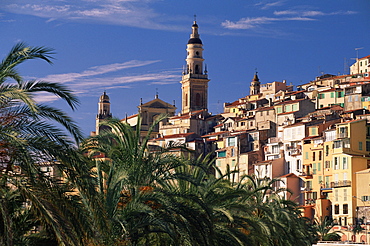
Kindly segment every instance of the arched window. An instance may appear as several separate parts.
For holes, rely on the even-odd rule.
[[[196,95],[196,99],[195,97],[196,101],[195,99],[196,103],[195,101],[196,105],[197,106],[201,106],[201,100],[202,102],[201,97],[201,96],[198,92]]]
[[[188,94],[185,94],[185,106],[188,106]]]
[[[199,74],[199,65],[195,65],[195,74]]]

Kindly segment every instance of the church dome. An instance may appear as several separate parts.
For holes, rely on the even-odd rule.
[[[110,98],[109,97],[106,93],[105,91],[104,91],[103,95],[100,96],[100,102],[108,102],[109,103]]]
[[[188,42],[188,44],[202,44],[202,42],[200,38],[190,38]]]

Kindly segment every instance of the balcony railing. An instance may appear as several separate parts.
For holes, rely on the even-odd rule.
[[[351,181],[349,180],[340,180],[342,181],[337,181],[331,182],[331,187],[329,188],[333,188],[342,187],[351,186]]]
[[[268,139],[268,143],[277,143],[282,142],[282,139],[278,137],[271,137]]]
[[[346,132],[342,133],[340,133],[338,134],[338,138],[348,138],[348,133]]]

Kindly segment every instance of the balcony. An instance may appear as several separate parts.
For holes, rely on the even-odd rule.
[[[339,181],[331,182],[330,188],[346,187],[351,186],[351,181],[349,180],[343,180]]]
[[[302,153],[301,149],[297,148],[291,148],[289,151],[291,156],[299,155],[303,154]]]
[[[348,138],[348,133],[346,132],[342,133],[339,133],[337,137],[338,138],[340,139],[344,138]]]
[[[312,173],[310,172],[302,172],[302,174],[301,172],[299,176],[303,177],[307,179],[312,179],[313,177],[312,178]]]
[[[343,148],[350,148],[350,140],[349,138],[345,138],[341,140],[335,140],[333,145],[334,149]]]
[[[271,137],[268,139],[268,143],[278,143],[282,142],[282,139],[278,137]]]

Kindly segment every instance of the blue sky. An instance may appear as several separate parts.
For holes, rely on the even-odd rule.
[[[34,46],[45,46],[54,48],[56,53],[53,66],[40,61],[32,61],[22,64],[18,69],[26,78],[43,80],[62,83],[68,86],[79,96],[81,104],[77,112],[72,112],[62,103],[54,98],[41,95],[38,100],[66,110],[78,123],[86,134],[94,130],[98,99],[105,89],[111,100],[113,116],[120,118],[136,113],[140,98],[145,102],[152,100],[157,92],[162,100],[171,103],[175,100],[177,108],[180,109],[181,91],[180,83],[182,67],[185,63],[186,47],[195,13],[204,47],[204,56],[209,76],[209,111],[215,113],[222,112],[223,102],[230,102],[249,94],[249,84],[256,69],[262,83],[286,80],[294,85],[306,83],[323,73],[341,74],[345,72],[346,64],[351,65],[356,57],[355,48],[363,48],[358,51],[359,58],[370,54],[370,0],[317,0],[305,1],[283,0],[262,1],[244,0],[191,0],[185,1],[157,0],[1,0],[0,9],[0,58],[4,57],[15,43],[22,41]]]

